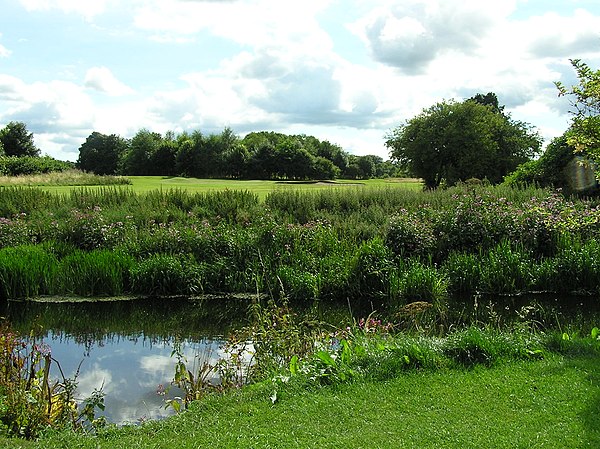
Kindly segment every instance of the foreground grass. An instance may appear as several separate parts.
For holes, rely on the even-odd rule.
[[[444,370],[433,372],[412,372],[387,382],[363,382],[311,391],[304,390],[280,392],[279,399],[273,406],[269,398],[273,390],[257,387],[219,397],[212,397],[194,405],[188,412],[165,421],[148,423],[143,426],[109,430],[96,437],[68,434],[50,435],[40,441],[0,440],[0,447],[13,448],[196,448],[202,447],[221,448],[457,448],[600,448],[600,358],[587,356],[569,357],[550,356],[547,360],[516,362],[492,368],[476,368],[472,370]]]

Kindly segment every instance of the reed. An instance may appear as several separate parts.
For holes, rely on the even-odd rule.
[[[400,279],[400,295],[406,302],[419,301],[424,301],[431,302],[437,305],[443,305],[444,301],[448,296],[449,280],[444,272],[422,262],[416,259],[409,259],[400,263],[399,269]]]
[[[185,258],[162,254],[156,254],[138,262],[132,266],[130,271],[132,292],[138,294],[153,296],[185,295],[196,294],[202,292],[202,286],[201,273],[199,268],[192,258]]]
[[[534,270],[532,261],[526,251],[519,247],[514,247],[508,241],[504,240],[481,259],[482,263],[481,268],[481,287],[483,291],[491,293],[509,294],[522,292],[530,290],[534,282],[533,274]]]
[[[129,291],[129,272],[134,263],[134,259],[129,255],[118,251],[100,250],[88,251],[77,250],[61,259],[56,275],[54,293],[63,295],[68,294],[93,297],[104,296],[119,296]]]
[[[27,245],[0,249],[0,295],[5,299],[12,299],[29,298],[47,294],[51,292],[58,265],[57,258],[38,246]]]

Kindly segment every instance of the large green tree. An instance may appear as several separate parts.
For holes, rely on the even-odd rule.
[[[40,150],[35,146],[34,141],[33,134],[28,131],[25,123],[12,121],[0,130],[0,142],[7,156],[15,156],[19,157],[24,156],[31,156],[36,157],[40,155]]]
[[[97,132],[92,132],[87,138],[85,142],[80,146],[78,159],[76,165],[81,170],[93,172],[100,175],[113,175],[117,173],[120,158],[127,148],[127,141],[121,137],[115,134],[107,135]]]
[[[600,70],[593,71],[588,65],[577,59],[572,59],[571,63],[577,73],[578,84],[568,88],[560,82],[556,83],[560,95],[570,97],[573,117],[570,129],[567,133],[567,141],[578,153],[591,158],[600,165]],[[600,180],[600,171],[596,175]]]
[[[541,138],[528,124],[514,120],[498,105],[494,94],[480,95],[462,102],[442,102],[424,110],[418,115],[391,131],[386,137],[386,145],[389,149],[391,157],[412,175],[423,179],[427,188],[437,188],[443,180],[450,185],[462,180],[473,178],[486,179],[493,183],[501,182],[504,176],[537,154],[541,146]]]
[[[146,129],[141,129],[131,140],[128,149],[124,153],[121,160],[121,170],[123,174],[130,175],[137,175],[141,176],[154,174],[152,163],[152,158],[162,143],[162,138],[160,134],[152,132]]]

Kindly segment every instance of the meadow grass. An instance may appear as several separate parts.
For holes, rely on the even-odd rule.
[[[386,382],[364,381],[309,390],[303,389],[281,392],[275,404],[271,401],[272,389],[260,385],[223,395],[210,396],[192,405],[187,412],[160,422],[147,423],[138,427],[110,428],[95,436],[60,432],[50,433],[38,441],[0,440],[0,447],[13,448],[155,448],[196,448],[200,447],[223,448],[257,447],[266,448],[441,448],[469,448],[562,447],[595,448],[600,446],[600,360],[597,356],[553,357],[538,361],[518,361],[489,368],[410,371]]]
[[[74,186],[97,185],[127,185],[132,183],[126,177],[118,176],[102,176],[84,172],[76,169],[69,169],[69,170],[46,173],[35,174],[14,176],[0,176],[0,186]]]

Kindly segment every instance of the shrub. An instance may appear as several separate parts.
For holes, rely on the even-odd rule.
[[[427,220],[421,219],[415,214],[408,213],[405,209],[391,218],[388,231],[386,237],[386,244],[396,256],[403,257],[421,256],[430,254],[434,248],[436,243],[431,223]]]
[[[39,157],[27,156],[16,157],[12,156],[0,156],[0,175],[13,176],[28,175],[61,171],[72,169],[74,165],[73,163],[60,161],[48,156]]]

